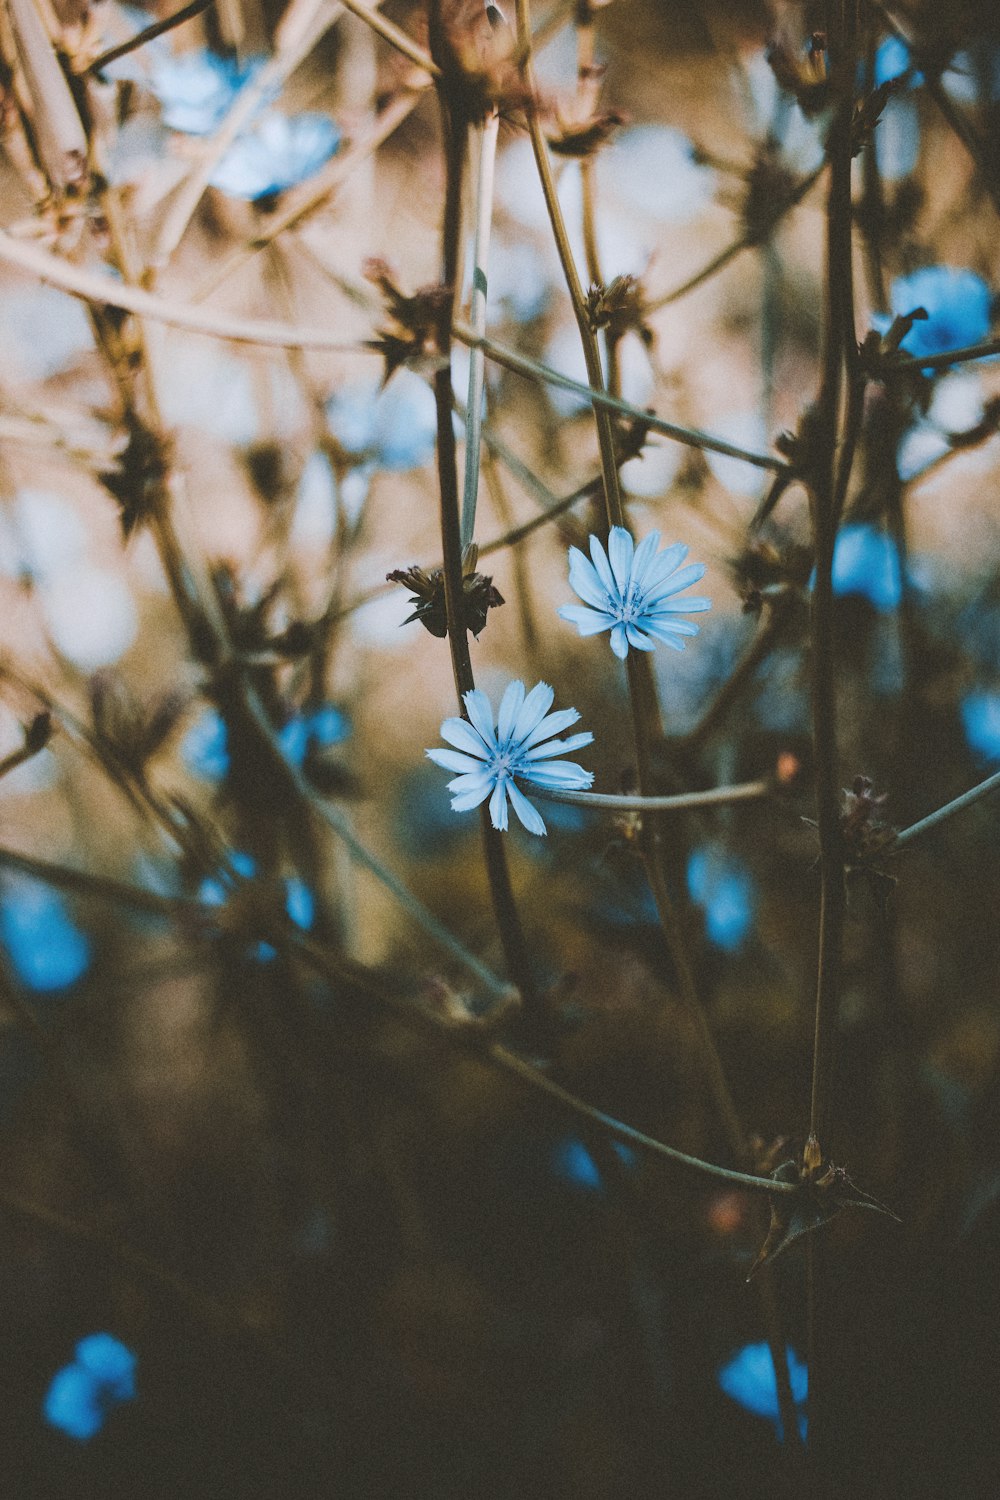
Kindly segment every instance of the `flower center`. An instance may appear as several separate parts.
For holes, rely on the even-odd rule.
[[[621,624],[635,624],[642,612],[642,600],[641,593],[633,586],[629,587],[622,602],[614,611],[615,617]]]

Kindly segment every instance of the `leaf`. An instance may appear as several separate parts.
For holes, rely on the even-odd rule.
[[[771,1221],[766,1239],[747,1277],[748,1282],[764,1264],[772,1261],[796,1241],[821,1228],[846,1208],[860,1208],[881,1213],[901,1223],[897,1215],[871,1195],[858,1188],[843,1169],[828,1163],[814,1175],[803,1175],[804,1169],[793,1159],[778,1167],[771,1175],[775,1181],[797,1183],[798,1191],[793,1194],[781,1194],[771,1199]]]

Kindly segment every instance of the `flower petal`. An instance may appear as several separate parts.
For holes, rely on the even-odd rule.
[[[467,720],[452,716],[442,723],[440,732],[444,739],[458,750],[465,752],[479,760],[486,760],[490,753],[490,748],[484,744],[481,737]]]
[[[521,755],[532,746],[560,733],[579,720],[579,712],[574,708],[567,708],[547,715],[535,729],[521,744],[519,748]]]
[[[636,588],[641,590],[644,585],[646,574],[655,556],[660,540],[660,532],[653,530],[636,547],[631,569],[632,581]]]
[[[523,759],[530,763],[550,758],[561,753],[571,753],[593,742],[593,734],[587,730],[566,738],[550,740],[543,744],[538,744],[523,755]]]
[[[501,776],[498,780],[489,804],[490,817],[494,828],[500,831],[505,831],[508,826],[508,812],[506,796],[506,790],[508,783],[506,776]]]
[[[625,628],[628,641],[631,646],[644,651],[651,651],[655,649],[653,642],[632,624],[626,624]]]
[[[644,610],[651,614],[672,613],[694,613],[704,611],[712,607],[712,600],[705,597],[693,596],[689,598],[668,598],[659,600],[651,604],[644,602]]]
[[[610,529],[608,545],[608,555],[620,597],[624,600],[628,590],[635,548],[631,535],[624,527],[615,526]]]
[[[518,818],[527,831],[537,835],[545,836],[547,831],[543,820],[537,810],[512,781],[507,788],[511,803]]]
[[[701,579],[707,569],[701,564],[690,564],[678,570],[662,583],[646,591],[644,605],[648,607],[659,600],[676,594]]]
[[[497,726],[497,744],[502,748],[508,745],[517,717],[525,696],[525,686],[522,680],[512,680],[504,693],[499,707]]]
[[[484,801],[490,790],[491,782],[487,782],[482,789],[471,789],[467,792],[455,795],[451,804],[451,810],[457,812],[464,812],[479,806]]]
[[[576,790],[589,788],[593,781],[593,773],[570,761],[553,761],[536,767],[533,763],[529,769],[517,772],[525,781],[544,787],[566,790]]]
[[[511,740],[511,745],[520,746],[538,726],[550,710],[554,697],[554,690],[547,684],[541,681],[527,695],[518,713]]]
[[[624,624],[618,623],[612,627],[610,641],[612,649],[616,655],[623,660],[628,656],[628,644]]]
[[[612,601],[618,602],[620,598],[614,576],[606,553],[598,538],[591,533],[590,540],[590,551],[594,567],[601,583]]]
[[[645,591],[653,590],[669,577],[684,561],[690,549],[683,543],[674,543],[658,554],[648,568],[646,577],[643,582]]]
[[[602,582],[598,572],[579,549],[572,546],[569,550],[569,581],[572,588],[584,602],[596,608],[605,608],[608,602],[608,592]]]
[[[661,619],[655,616],[644,617],[640,620],[641,628],[656,638],[665,641],[670,641],[672,637],[697,635],[700,631],[700,626],[696,623],[684,620],[669,618]]]
[[[557,613],[560,617],[576,625],[582,637],[590,636],[611,628],[614,623],[614,616],[607,611],[594,609],[584,605],[567,605],[559,607]]]
[[[486,746],[493,749],[496,745],[492,707],[486,694],[480,690],[474,689],[464,694],[463,698],[470,721],[478,732]]]
[[[484,796],[491,789],[496,779],[491,769],[487,768],[478,771],[464,773],[451,780],[448,784],[448,790],[457,796],[463,796],[474,791],[482,791]]]
[[[469,755],[462,754],[455,750],[427,749],[424,754],[437,765],[449,771],[462,772],[483,771],[483,766],[482,760]]]

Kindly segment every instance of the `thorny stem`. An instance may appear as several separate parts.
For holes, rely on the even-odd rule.
[[[438,323],[438,345],[441,362],[433,377],[437,419],[437,451],[443,567],[448,637],[457,696],[464,713],[464,695],[475,688],[464,608],[463,563],[456,452],[453,418],[454,395],[450,367],[453,306],[460,275],[461,197],[468,126],[464,118],[452,109],[443,89],[439,91],[445,155],[446,180],[442,235],[442,284],[448,293]],[[540,1002],[513,893],[501,832],[493,827],[488,805],[481,807],[482,842],[491,897],[509,976],[522,994],[528,1023],[543,1032]]]
[[[499,114],[495,109],[479,130],[479,158],[476,188],[475,219],[470,317],[471,326],[479,336],[485,335],[488,288],[488,262],[492,217],[494,173],[499,127]],[[470,350],[470,359],[466,423],[465,469],[461,525],[461,541],[464,549],[473,541],[480,472],[480,455],[485,373],[485,355],[480,348]]]

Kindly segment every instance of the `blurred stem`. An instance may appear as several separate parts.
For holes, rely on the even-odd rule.
[[[433,378],[437,418],[437,456],[444,583],[448,634],[456,690],[463,713],[465,695],[475,687],[464,607],[463,563],[456,448],[453,420],[454,395],[451,373],[451,332],[454,302],[460,277],[461,199],[468,126],[463,116],[452,110],[445,89],[439,89],[446,172],[445,200],[442,229],[442,284],[447,293],[438,322],[439,365]],[[480,814],[484,856],[492,903],[509,976],[522,995],[526,1019],[541,1040],[547,1031],[512,887],[501,832],[492,826],[488,804],[483,804]]]
[[[514,582],[514,589],[522,638],[526,656],[534,671],[538,658],[539,634],[534,615],[526,550],[514,546],[511,555],[510,564]],[[494,507],[501,522],[512,529],[505,534],[510,536],[517,528],[512,527],[512,512],[497,462],[488,450],[483,464],[484,474]],[[479,558],[483,557],[489,548],[479,548]]]
[[[494,175],[500,115],[494,110],[479,131],[479,156],[476,189],[470,325],[479,336],[485,335],[488,291],[488,260],[492,220]],[[479,481],[485,371],[485,355],[480,347],[470,350],[469,378],[466,423],[465,471],[461,526],[461,540],[463,549],[473,541]]]
[[[775,647],[786,624],[791,601],[779,599],[770,604],[764,617],[741,657],[697,722],[687,734],[680,737],[680,744],[685,750],[699,749],[711,736],[725,718],[747,684]]]
[[[893,854],[958,813],[1000,788],[1000,772],[997,772],[976,786],[897,834],[886,852]]]
[[[639,796],[617,795],[578,791],[564,791],[533,786],[531,794],[546,800],[609,811],[662,812],[723,805],[764,798],[771,792],[771,784],[763,780],[668,796]]]
[[[146,27],[130,38],[100,54],[83,69],[84,74],[98,74],[107,66],[209,9],[216,0],[192,0],[189,4],[169,16]]]

